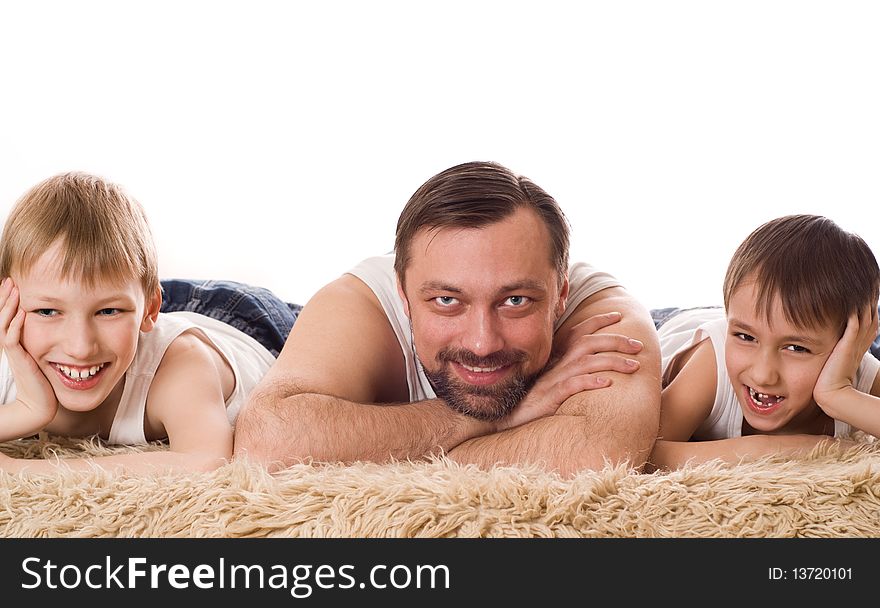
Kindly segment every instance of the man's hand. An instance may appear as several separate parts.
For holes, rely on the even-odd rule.
[[[624,355],[639,353],[642,348],[641,343],[619,334],[594,334],[599,330],[619,322],[622,315],[616,311],[590,317],[572,327],[571,331],[558,342],[554,349],[559,355],[553,357],[545,370],[525,398],[509,415],[499,422],[499,430],[509,429],[555,413],[561,404],[573,395],[583,391],[608,387],[612,381],[601,372],[614,371],[631,374],[640,368],[638,362]]]
[[[6,278],[0,287],[0,340],[9,362],[16,384],[17,401],[29,412],[28,419],[32,419],[32,432],[37,432],[54,419],[58,408],[57,398],[48,380],[39,368],[33,358],[25,350],[20,342],[25,318],[25,311],[19,307],[19,293],[11,278]]]
[[[853,388],[856,374],[862,359],[878,333],[878,316],[876,306],[872,305],[860,314],[853,313],[849,318],[843,335],[834,348],[819,376],[813,391],[814,398],[823,411],[834,417],[829,411],[840,397]]]

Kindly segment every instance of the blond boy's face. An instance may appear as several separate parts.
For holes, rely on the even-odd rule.
[[[752,428],[762,432],[789,430],[798,431],[822,414],[813,398],[813,390],[819,375],[839,338],[838,332],[833,328],[809,329],[795,326],[787,321],[778,298],[774,300],[770,313],[771,323],[755,310],[757,291],[755,283],[749,279],[733,293],[727,308],[728,328],[725,351],[727,370],[745,419]]]
[[[140,281],[133,280],[117,283],[98,281],[94,287],[88,287],[81,281],[71,278],[62,278],[60,270],[60,247],[56,242],[34,265],[26,274],[12,274],[20,293],[20,306],[26,313],[21,340],[22,346],[31,356],[50,383],[62,408],[76,412],[92,411],[106,401],[117,388],[122,388],[121,382],[135,355],[140,332],[152,329],[159,303],[148,307]]]

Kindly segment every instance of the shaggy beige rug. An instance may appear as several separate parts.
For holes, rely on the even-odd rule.
[[[486,472],[444,460],[417,463],[299,466],[271,476],[259,467],[236,461],[212,473],[145,476],[112,476],[101,471],[81,472],[61,471],[55,476],[20,477],[0,472],[0,537],[699,537],[880,537],[880,445],[865,442],[848,449],[817,449],[807,457],[792,461],[767,459],[731,466],[709,463],[670,473],[638,474],[622,467],[583,472],[568,480],[535,468],[499,468]],[[125,452],[135,448],[108,448],[95,441],[43,437],[0,444],[0,451],[12,456],[52,458]],[[160,444],[144,449],[165,449]]]

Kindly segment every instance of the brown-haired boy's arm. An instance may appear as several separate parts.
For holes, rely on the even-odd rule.
[[[880,372],[874,380],[870,393],[863,393],[850,386],[835,393],[833,399],[816,398],[817,402],[828,415],[835,419],[844,421],[857,429],[876,437],[880,437]]]
[[[679,355],[679,360],[669,364],[681,367],[661,393],[660,429],[657,438],[668,441],[687,441],[711,413],[717,389],[717,367],[715,350],[710,339],[705,339]]]
[[[176,470],[209,471],[220,466],[232,457],[232,428],[228,420],[216,361],[209,347],[192,335],[183,335],[168,348],[151,385],[147,400],[146,424],[158,429],[164,428],[170,443],[169,449],[89,458],[71,458],[59,460],[13,459],[6,457],[0,459],[0,468],[11,472],[44,473],[56,473],[59,467],[75,470],[90,470],[96,467],[115,472],[148,473]]]
[[[849,319],[844,333],[826,362],[817,380],[813,393],[816,402],[826,414],[835,419],[844,421],[854,427],[876,437],[880,435],[880,372],[874,379],[870,394],[861,392],[855,388],[855,377],[865,354],[878,333],[878,312],[876,307],[872,305],[859,315],[853,314]]]
[[[674,470],[689,465],[694,465],[716,460],[731,464],[737,464],[746,459],[755,459],[772,455],[777,455],[792,458],[805,455],[822,442],[841,442],[825,435],[814,435],[799,434],[795,435],[756,435],[708,441],[671,441],[657,440],[649,461],[649,469],[654,470]]]

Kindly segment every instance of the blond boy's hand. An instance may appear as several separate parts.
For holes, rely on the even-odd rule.
[[[824,409],[832,404],[836,398],[848,391],[853,389],[856,373],[863,357],[878,334],[878,314],[877,307],[873,305],[859,314],[853,313],[849,318],[843,335],[836,345],[821,371],[814,388],[813,395],[818,405]]]
[[[55,417],[58,407],[57,398],[48,380],[39,368],[34,360],[21,345],[21,338],[25,316],[25,311],[19,307],[19,292],[12,279],[7,277],[0,286],[0,342],[8,360],[15,380],[17,401],[28,411],[27,420],[32,423],[32,432],[37,432],[47,425]]]

